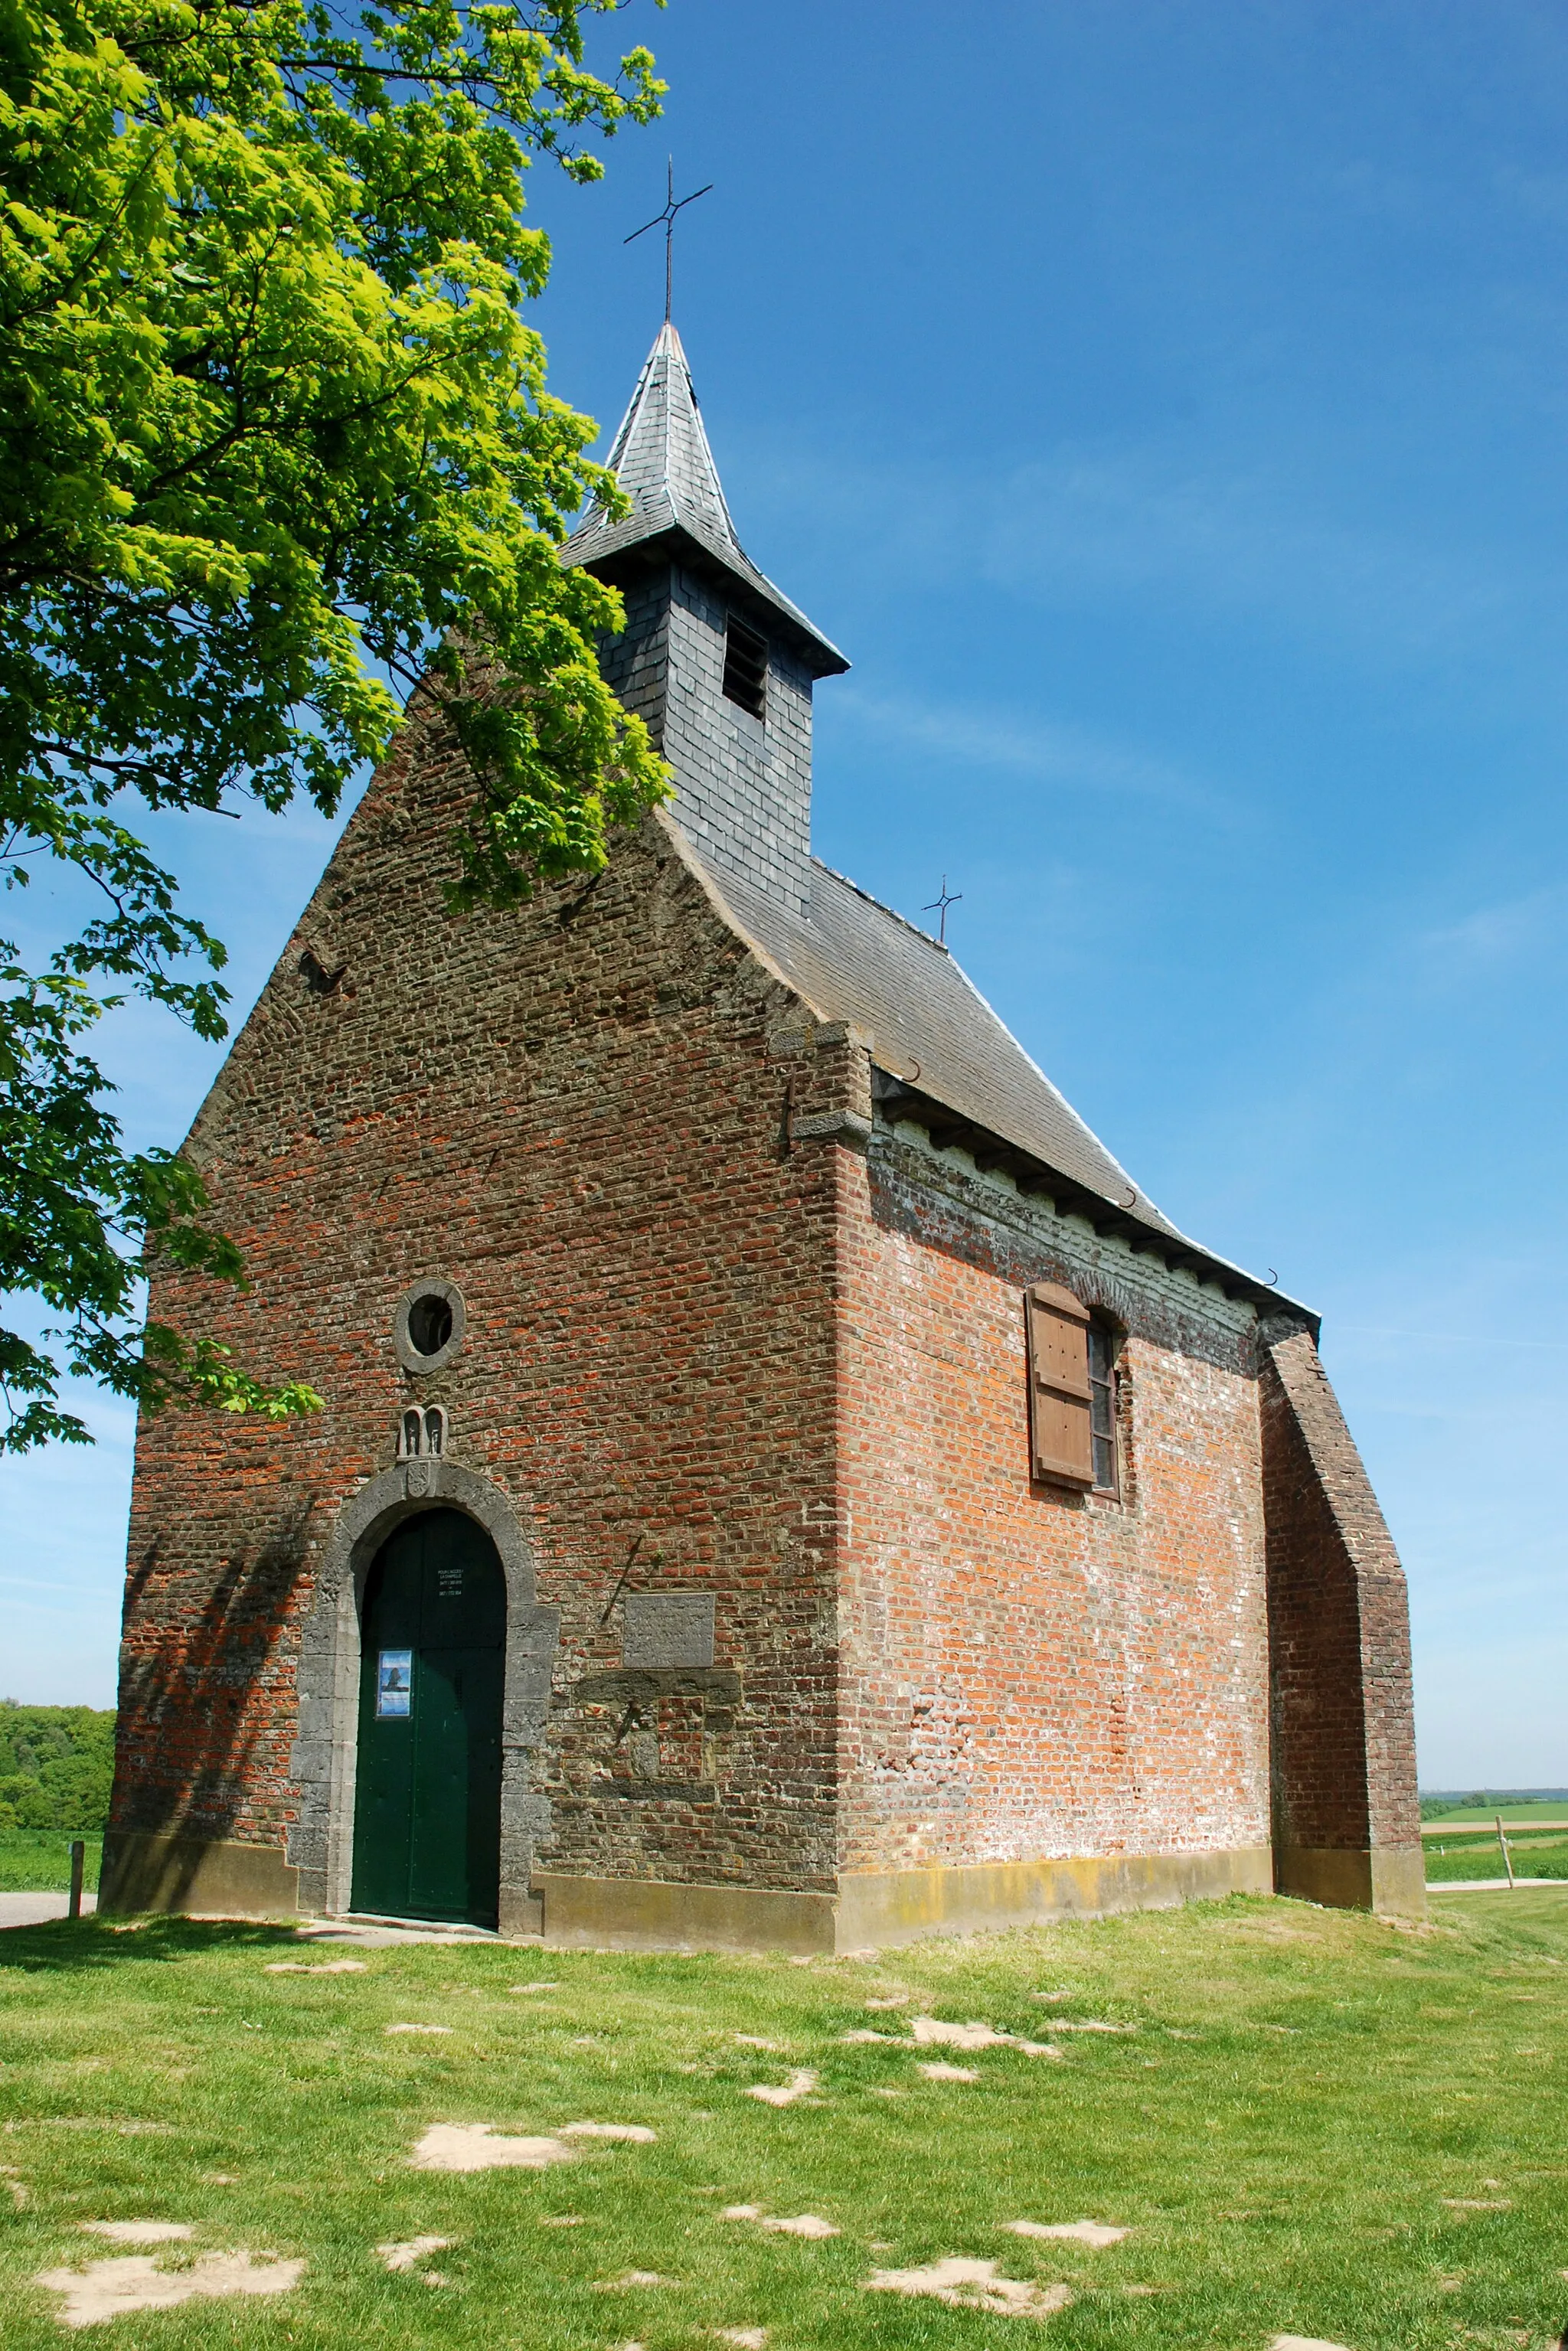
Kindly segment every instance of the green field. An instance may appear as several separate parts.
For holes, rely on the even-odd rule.
[[[1505,1826],[1516,1822],[1528,1824],[1531,1821],[1568,1821],[1568,1800],[1486,1806],[1467,1805],[1439,1813],[1424,1814],[1424,1826],[1463,1826],[1468,1823],[1487,1827],[1493,1826],[1500,1813]]]
[[[0,1891],[28,1890],[67,1890],[69,1884],[69,1837],[55,1831],[0,1830]],[[101,1834],[84,1836],[85,1886],[97,1890],[102,1844]]]
[[[976,2309],[871,2287],[873,2275],[988,2262],[1020,2293],[1068,2289],[1048,2335],[1082,2351],[1262,2351],[1282,2332],[1368,2351],[1555,2345],[1568,2313],[1568,1895],[1447,1896],[1425,1929],[1263,1897],[809,1965],[777,1958],[622,1957],[484,1944],[336,1950],[277,1929],[157,1920],[131,1932],[89,1920],[0,1936],[0,2201],[16,2200],[0,2234],[0,2335],[12,2351],[57,2345],[62,2298],[38,2274],[139,2259],[169,2292],[215,2256],[270,2254],[305,2267],[277,2296],[199,2301],[114,2320],[111,2351],[178,2351],[178,2346],[486,2346],[487,2351],[694,2351],[720,2340],[787,2351],[945,2351],[1037,2338]],[[459,2174],[410,2167],[433,2125],[557,2138],[569,2161]],[[189,2225],[189,2240],[141,2253],[82,2231],[89,2221],[150,2220]],[[990,2024],[1015,2040],[970,2050],[915,2038],[915,2019]],[[1011,2232],[1015,2220],[1126,2229],[1104,2248]],[[637,2126],[651,2143],[571,2135],[576,2122]],[[378,2249],[444,2239],[392,2272]],[[810,2237],[762,2225],[807,2214],[833,2232]],[[350,1956],[361,1972],[267,1972]],[[799,2089],[781,2108],[747,2095],[756,2085]],[[933,2061],[976,2078],[929,2079]]]
[[[1424,1856],[1427,1883],[1444,1883],[1505,1876],[1504,1858],[1494,1833],[1490,1838],[1461,1837],[1446,1846],[1441,1837],[1424,1839]],[[1509,1835],[1508,1844],[1515,1874],[1520,1876],[1568,1877],[1568,1834],[1523,1833]]]

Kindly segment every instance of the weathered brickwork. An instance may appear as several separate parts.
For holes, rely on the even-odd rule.
[[[768,1046],[788,996],[717,919],[704,885],[656,820],[599,881],[548,890],[518,914],[446,921],[437,893],[455,768],[429,738],[410,743],[358,814],[203,1114],[192,1144],[253,1280],[237,1301],[163,1274],[152,1311],[175,1321],[204,1312],[248,1363],[312,1379],[329,1402],[319,1417],[278,1430],[180,1414],[142,1425],[128,1579],[117,1826],[277,1843],[294,1823],[295,1663],[321,1544],[342,1500],[392,1462],[399,1408],[413,1392],[448,1409],[451,1455],[509,1493],[534,1546],[539,1599],[562,1609],[554,1700],[537,1780],[550,1806],[546,1861],[559,1870],[824,1886],[833,1874],[832,1197],[825,1155],[784,1150],[785,1063]],[[644,1537],[634,1584],[712,1593],[719,1682],[639,1690],[634,1728],[612,1743],[627,1710],[619,1610],[601,1615],[636,1535]],[[434,1272],[457,1280],[468,1304],[465,1343],[444,1371],[415,1379],[396,1363],[392,1317],[407,1284]],[[340,981],[315,994],[298,968],[307,953]]]
[[[977,1172],[963,1153],[934,1151],[918,1131],[879,1129],[867,1167],[846,1159],[841,1318],[841,1752],[844,1866],[870,1869],[1259,1847],[1269,1842],[1268,1675],[1259,1432],[1251,1311]],[[1121,1324],[1119,1499],[1030,1482],[1022,1289],[1037,1280],[1063,1281]]]
[[[152,1283],[157,1318],[209,1331],[262,1374],[309,1379],[328,1408],[284,1428],[174,1413],[140,1427],[126,1591],[120,1743],[105,1899],[279,1912],[350,1904],[362,1583],[386,1534],[416,1509],[464,1510],[494,1541],[508,1595],[501,1723],[500,1927],[559,1938],[845,1948],[929,1931],[1269,1886],[1395,1909],[1421,1904],[1404,1578],[1301,1314],[1188,1244],[1143,1201],[962,985],[941,950],[882,911],[809,862],[811,682],[843,661],[747,562],[734,541],[676,340],[664,330],[625,440],[647,517],[572,540],[627,596],[627,628],[602,649],[606,673],[674,766],[674,808],[621,841],[601,876],[545,888],[523,909],[451,919],[440,888],[469,779],[427,710],[373,782],[193,1128],[189,1145],[252,1280],[239,1297],[166,1270]],[[1032,1283],[1063,1284],[1116,1334],[1119,1491],[1086,1493],[1031,1479],[1023,1295]],[[723,698],[724,628],[731,604],[770,644],[766,722]],[[426,1282],[455,1284],[465,1327],[429,1368],[397,1315]],[[441,1458],[399,1454],[409,1404],[446,1414]],[[866,1027],[907,1011],[914,1039],[890,1068]]]
[[[1418,1864],[1420,1833],[1411,1696],[1407,1604],[1404,1573],[1355,1446],[1308,1332],[1290,1329],[1265,1333],[1261,1384],[1265,1504],[1269,1529],[1270,1637],[1273,1668],[1273,1804],[1283,1884],[1312,1893],[1332,1863],[1312,1857],[1342,1854],[1405,1855]]]
[[[204,1110],[191,1144],[253,1274],[239,1300],[162,1275],[153,1311],[174,1321],[206,1311],[246,1361],[312,1378],[329,1408],[284,1430],[172,1415],[141,1429],[131,1543],[116,1827],[277,1846],[299,1833],[298,1667],[323,1550],[341,1506],[392,1465],[399,1409],[412,1394],[448,1411],[451,1458],[509,1496],[559,1630],[548,1712],[534,1738],[529,1866],[562,1881],[638,1880],[830,1896],[846,1873],[952,1870],[1054,1859],[1249,1854],[1270,1844],[1270,1649],[1278,1834],[1362,1850],[1407,1835],[1411,1776],[1399,1581],[1392,1552],[1304,1333],[1260,1340],[1252,1305],[904,1127],[873,1119],[871,1039],[818,1019],[736,935],[672,825],[653,819],[598,881],[549,889],[521,913],[444,921],[438,876],[462,775],[441,742],[420,731],[367,798]],[[1079,1496],[1030,1481],[1021,1293],[1035,1280],[1062,1281],[1119,1328],[1119,1497]],[[712,1664],[651,1665],[623,1646],[624,1608],[606,1607],[639,1535],[632,1589],[712,1600]],[[392,1344],[398,1299],[432,1275],[456,1281],[467,1304],[464,1344],[435,1374],[404,1372]],[[1274,1430],[1265,1476],[1260,1367]]]

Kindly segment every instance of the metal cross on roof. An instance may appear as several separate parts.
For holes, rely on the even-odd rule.
[[[946,922],[946,911],[951,904],[961,902],[963,893],[949,893],[946,885],[946,878],[944,872],[938,900],[927,904],[922,911],[939,911],[939,942],[945,945]]]
[[[669,323],[672,314],[673,277],[673,236],[675,219],[680,210],[711,190],[715,183],[710,183],[678,201],[674,198],[673,157],[668,158],[666,205],[661,213],[622,240],[629,244],[649,230],[662,224],[665,226],[666,246],[666,287],[665,320]]]

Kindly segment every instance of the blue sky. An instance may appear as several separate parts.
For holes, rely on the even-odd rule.
[[[818,698],[816,844],[828,860],[915,918],[948,875],[955,950],[1032,1051],[1162,1206],[1193,1234],[1322,1309],[1325,1353],[1410,1573],[1424,1784],[1568,1783],[1561,1432],[1568,1405],[1568,1246],[1563,1234],[1568,581],[1568,16],[1529,0],[1304,5],[1288,0],[1029,0],[971,13],[892,0],[675,0],[616,20],[651,41],[673,85],[665,126],[617,141],[605,183],[579,192],[536,171],[536,216],[556,239],[556,280],[539,308],[557,391],[613,429],[663,307],[659,240],[621,241],[663,203],[666,147],[682,191],[712,179],[677,243],[675,309],[742,539],[855,663]],[[0,1468],[5,1688],[35,1699],[110,1701],[131,1433],[121,1412],[97,1407],[99,1448]],[[330,845],[328,827],[190,820],[173,837],[201,908],[231,943],[240,1010],[262,982]],[[139,1010],[106,1040],[132,1131],[172,1139],[210,1081],[215,1056]]]

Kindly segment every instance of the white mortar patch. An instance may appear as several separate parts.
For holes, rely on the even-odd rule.
[[[1075,2298],[1071,2288],[1062,2283],[1041,2286],[997,2275],[997,2262],[952,2257],[923,2268],[875,2272],[864,2283],[866,2290],[936,2298],[951,2307],[979,2310],[1000,2315],[1043,2317],[1068,2307]]]
[[[153,2255],[133,2255],[96,2262],[80,2273],[59,2268],[39,2274],[35,2283],[65,2297],[57,2323],[74,2330],[138,2311],[173,2307],[193,2298],[248,2294],[277,2295],[292,2289],[306,2268],[304,2261],[256,2260],[248,2252],[202,2254],[189,2270],[159,2271]]]

